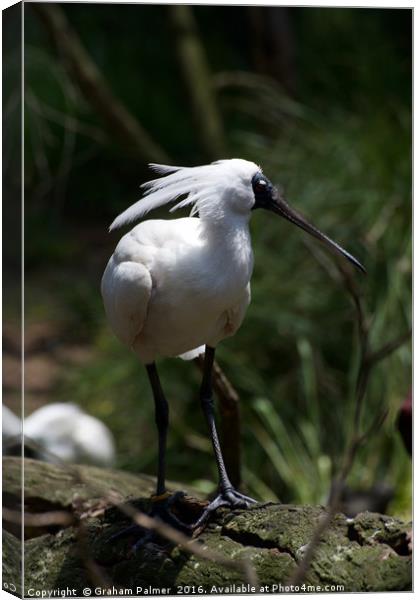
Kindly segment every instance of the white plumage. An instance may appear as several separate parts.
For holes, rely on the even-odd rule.
[[[195,525],[199,527],[213,511],[222,506],[248,507],[255,501],[234,489],[225,468],[215,423],[211,384],[215,348],[221,340],[234,334],[242,323],[250,298],[250,282],[253,266],[253,257],[249,228],[250,212],[256,208],[264,208],[281,216],[327,244],[362,270],[362,265],[352,256],[309,223],[285,201],[255,163],[239,159],[230,159],[203,166],[189,168],[151,165],[162,176],[143,185],[144,197],[116,218],[110,229],[124,225],[144,216],[150,211],[173,201],[178,202],[171,210],[192,206],[190,218],[146,221],[136,226],[121,239],[105,270],[102,281],[102,292],[106,314],[111,327],[118,338],[135,352],[146,367],[154,398],[159,439],[159,454],[156,493],[159,499],[165,494],[165,456],[169,409],[158,375],[155,362],[158,357],[175,356],[190,359],[205,351],[203,377],[200,392],[200,400],[209,428],[219,474],[219,494],[207,507]]]
[[[180,356],[189,359],[204,351],[204,345],[216,346],[222,339],[235,333],[241,324],[250,299],[250,279],[254,263],[248,225],[254,198],[251,183],[252,178],[259,169],[256,164],[244,160],[234,159],[192,168],[154,166],[164,177],[149,182],[143,186],[146,191],[145,197],[122,213],[112,224],[111,229],[130,222],[157,207],[183,197],[174,209],[192,204],[192,213],[200,216],[179,219],[146,221],[136,226],[121,239],[106,268],[102,281],[102,292],[107,317],[116,336],[133,349],[144,363],[150,363],[160,356]]]
[[[36,442],[36,448],[31,448],[37,458],[51,463],[55,458],[70,463],[83,463],[111,467],[115,461],[115,446],[112,434],[109,430],[100,420],[87,414],[77,405],[70,403],[50,403],[36,410],[24,420],[23,432],[27,443],[30,448],[30,441]],[[3,404],[3,442],[7,451],[7,442],[15,440],[14,448],[16,448],[22,433],[22,421],[9,409]]]

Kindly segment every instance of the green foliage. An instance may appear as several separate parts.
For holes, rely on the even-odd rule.
[[[295,99],[285,95],[281,84],[251,68],[244,8],[201,7],[196,13],[214,75],[231,153],[260,163],[267,175],[284,189],[289,202],[366,264],[368,276],[356,275],[356,283],[364,301],[374,351],[408,330],[411,318],[411,193],[410,18],[407,11],[368,11],[352,9],[291,9],[299,84]],[[61,313],[70,330],[92,349],[91,359],[82,366],[65,369],[53,399],[78,402],[109,425],[117,439],[119,467],[155,473],[156,443],[151,395],[145,375],[135,357],[112,337],[105,322],[99,295],[100,276],[117,238],[107,238],[106,227],[117,212],[137,199],[138,186],[147,176],[145,167],[126,155],[124,149],[108,135],[46,43],[41,27],[27,8],[27,31],[29,38],[27,128],[26,186],[35,200],[27,205],[27,279],[34,288],[46,285],[47,271],[59,271],[58,298]],[[254,215],[251,226],[255,253],[252,303],[240,332],[219,346],[217,358],[242,397],[244,478],[250,492],[261,498],[297,502],[323,502],[352,431],[356,380],[360,356],[353,303],[343,287],[335,260],[324,248],[284,221],[262,213]],[[67,5],[67,15],[116,93],[177,162],[198,163],[201,155],[174,60],[166,7]],[[381,479],[393,484],[397,493],[390,510],[407,516],[411,497],[411,465],[394,425],[397,412],[411,385],[411,352],[407,343],[374,368],[368,387],[361,425],[367,428],[381,408],[391,409],[384,425],[359,452],[350,479],[351,486],[366,488]],[[171,478],[192,482],[208,492],[216,473],[197,397],[200,374],[193,364],[169,359],[161,364],[161,378],[171,406],[168,467]],[[28,300],[35,320],[39,317],[36,295]],[[234,28],[231,20],[219,18],[219,13],[238,18],[242,28]],[[49,301],[41,294],[39,302],[48,314]]]

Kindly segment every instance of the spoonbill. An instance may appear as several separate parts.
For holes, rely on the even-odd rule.
[[[56,402],[46,405],[36,410],[24,419],[24,423],[6,406],[2,405],[3,421],[2,425],[3,449],[4,454],[21,454],[21,437],[24,432],[25,448],[25,455],[48,462],[56,460],[68,463],[90,464],[105,467],[111,467],[115,464],[116,452],[113,436],[109,429],[98,419],[86,413],[77,404]]]
[[[207,507],[197,523],[202,524],[214,510],[221,506],[248,508],[255,501],[233,488],[225,467],[216,427],[211,385],[215,348],[224,338],[234,335],[243,321],[250,299],[250,282],[253,266],[253,256],[249,226],[250,217],[255,209],[264,208],[295,224],[345,257],[360,270],[365,270],[358,260],[312,225],[289,205],[255,163],[241,159],[227,159],[202,166],[185,167],[150,164],[151,169],[161,176],[142,185],[143,198],[122,212],[109,227],[113,230],[143,217],[153,209],[177,201],[170,211],[192,206],[190,217],[167,220],[148,220],[133,227],[119,242],[107,265],[102,279],[101,288],[107,318],[114,335],[135,352],[147,371],[155,403],[155,417],[158,433],[158,465],[156,501],[167,498],[165,483],[165,459],[168,422],[168,405],[157,373],[156,360],[162,357],[179,357],[189,360],[205,352],[200,399],[209,430],[218,470],[218,495]]]

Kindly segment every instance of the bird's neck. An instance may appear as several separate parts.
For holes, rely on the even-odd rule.
[[[215,220],[200,217],[202,235],[210,244],[223,244],[250,243],[249,220],[247,216],[239,217],[224,218]]]
[[[221,263],[232,262],[239,268],[248,273],[249,280],[250,278],[253,266],[253,255],[249,227],[249,218],[245,218],[226,219],[215,221],[208,221],[201,218],[202,237],[209,252],[214,260],[217,256]]]

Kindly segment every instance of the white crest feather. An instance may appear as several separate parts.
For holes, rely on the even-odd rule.
[[[184,196],[176,205],[171,208],[170,212],[192,205],[191,215],[196,214],[206,201],[211,201],[215,194],[217,186],[220,182],[220,177],[224,180],[230,178],[226,169],[227,163],[246,163],[255,167],[254,163],[248,163],[239,159],[218,161],[204,166],[190,167],[169,166],[152,163],[148,166],[162,177],[144,183],[141,187],[144,192],[143,197],[119,215],[110,226],[110,231],[143,217],[152,210],[174,201]]]

